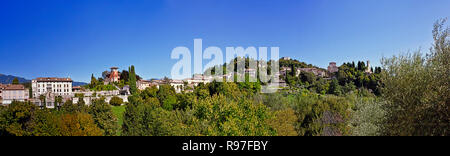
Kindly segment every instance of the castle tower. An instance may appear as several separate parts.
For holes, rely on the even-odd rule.
[[[118,82],[120,77],[119,76],[118,67],[111,67],[110,70],[111,68],[111,72],[109,78],[111,82]]]
[[[329,73],[333,73],[338,72],[339,69],[338,68],[336,64],[336,62],[330,62],[328,67],[328,71]]]
[[[370,62],[371,61],[367,60],[367,67],[365,71],[367,73],[372,73],[371,69]]]

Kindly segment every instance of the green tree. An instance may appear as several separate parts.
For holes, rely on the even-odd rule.
[[[28,94],[30,99],[33,98],[33,92],[31,87],[28,89],[29,93]]]
[[[117,121],[117,117],[113,115],[112,108],[107,104],[109,103],[106,103],[104,98],[99,98],[101,99],[94,100],[93,99],[92,104],[89,109],[89,114],[91,114],[96,124],[102,131],[105,136],[112,136],[117,134],[119,130],[119,126]]]
[[[126,107],[126,109],[124,115],[122,129],[122,135],[127,136],[141,136],[145,135],[146,129],[145,125],[143,125],[144,123],[145,113],[145,109],[144,109],[146,105],[142,99],[137,95],[132,95],[128,97],[129,104]]]
[[[177,101],[176,97],[172,95],[168,96],[167,96],[166,100],[165,98],[164,100],[162,104],[163,104],[162,107],[163,108],[167,110],[172,110],[174,109],[174,105],[176,105]]]
[[[61,96],[56,96],[55,98],[55,102],[54,100],[55,104],[54,102],[55,109],[59,109],[59,105],[60,107],[63,101],[63,97]]]
[[[14,101],[5,109],[7,110],[2,111],[0,115],[0,135],[7,136],[27,136],[32,134],[29,128],[28,129],[29,124],[32,120],[34,112],[39,109],[35,106],[35,105],[29,102],[22,102]]]
[[[92,116],[86,113],[76,112],[78,113],[65,114],[61,114],[58,118],[58,128],[61,136],[101,136],[102,132],[100,128],[98,128],[93,119]]]
[[[129,72],[129,80],[130,92],[131,94],[135,94],[137,93],[136,78],[135,67],[132,65],[129,70],[130,74]]]
[[[93,76],[95,75],[93,73],[91,76],[90,88],[94,88],[98,83],[97,79]]]
[[[16,84],[15,85],[19,84],[19,81],[17,77],[15,77],[12,82],[12,84]]]
[[[268,120],[268,125],[269,125],[274,129],[276,130],[277,134],[277,136],[296,136],[298,135],[295,129],[295,124],[297,120],[294,110],[290,109],[276,111],[275,113],[275,117],[272,119]]]
[[[72,100],[68,100],[62,105],[60,110],[65,113],[73,113],[79,111],[77,106],[73,104],[73,101]]]
[[[313,73],[309,72],[301,72],[300,74],[300,78],[302,82],[308,82],[309,84],[313,84],[316,79],[315,75]]]
[[[352,135],[357,136],[375,136],[382,135],[383,125],[386,116],[386,112],[383,108],[385,102],[379,99],[363,97],[358,97],[355,102],[355,106],[354,106],[350,123],[352,126]]]
[[[414,135],[431,135],[446,136],[450,134],[448,128],[450,117],[448,111],[450,100],[450,90],[449,86],[450,78],[450,64],[448,60],[450,60],[450,43],[449,39],[450,27],[444,27],[445,20],[436,23],[433,30],[434,44],[430,52],[424,57],[420,51],[411,54],[401,55],[388,58],[383,58],[382,62],[383,66],[382,79],[383,84],[382,95],[387,101],[386,107],[387,115],[385,135],[403,135],[407,136]]]
[[[41,103],[41,107],[46,108],[46,96],[44,95],[40,95],[39,98]]]
[[[337,79],[333,79],[330,84],[329,92],[327,93],[336,95],[338,96],[341,95],[341,89],[342,91],[341,87],[338,82]]]

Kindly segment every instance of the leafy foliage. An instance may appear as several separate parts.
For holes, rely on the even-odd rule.
[[[109,105],[115,106],[119,106],[123,104],[123,99],[119,97],[115,96],[111,98],[109,102],[111,104]]]
[[[387,101],[386,107],[387,115],[385,135],[403,135],[407,136],[412,135],[449,135],[449,122],[450,117],[448,113],[450,100],[450,91],[449,87],[450,77],[450,62],[450,45],[449,36],[450,28],[444,28],[445,19],[443,21],[436,23],[433,33],[435,43],[429,54],[424,57],[420,51],[410,54],[406,54],[383,59],[382,61],[385,71],[382,76],[382,80],[384,87],[383,92],[383,96]]]

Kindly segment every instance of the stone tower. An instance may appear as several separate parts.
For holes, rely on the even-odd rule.
[[[371,69],[370,62],[371,61],[367,60],[367,67],[365,71],[367,73],[372,73]]]

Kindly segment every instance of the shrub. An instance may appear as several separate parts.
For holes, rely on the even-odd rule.
[[[119,97],[115,96],[113,97],[112,97],[110,101],[110,105],[117,106],[119,106],[123,104],[123,99]]]

